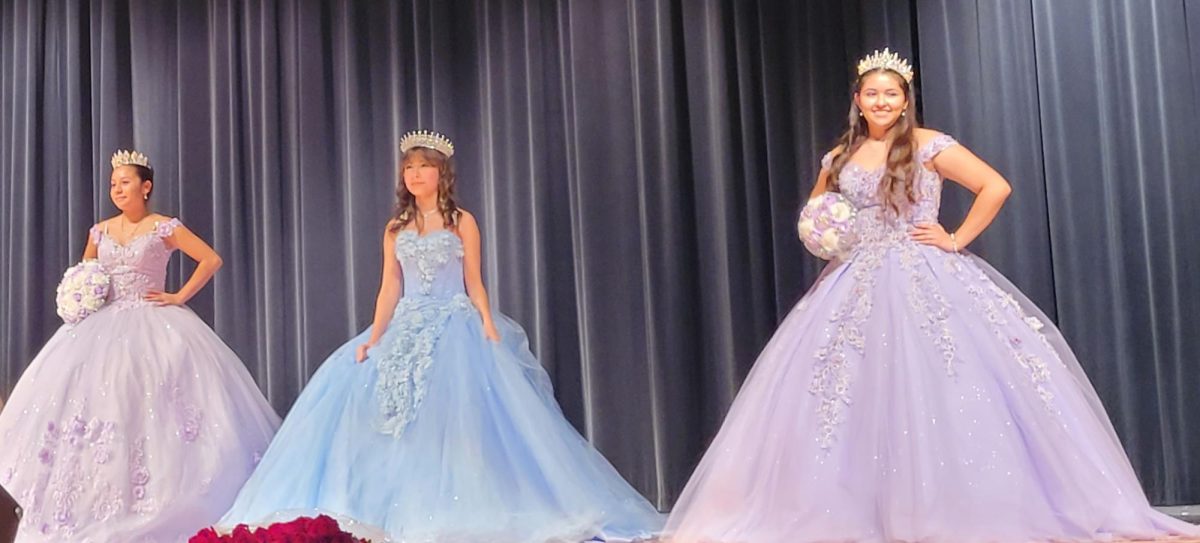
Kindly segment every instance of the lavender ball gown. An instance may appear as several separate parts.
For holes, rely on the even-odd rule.
[[[898,223],[885,219],[875,192],[883,170],[867,171],[851,163],[843,172],[841,191],[860,208],[857,228],[863,241],[846,260],[833,262],[782,323],[756,363],[720,431],[679,499],[666,527],[674,542],[772,543],[833,542],[1066,542],[1197,534],[1197,529],[1151,509],[1095,392],[1058,331],[1034,305],[981,259],[912,242],[906,229],[912,224],[937,220],[942,181],[936,172],[921,168],[917,181],[918,200]],[[957,142],[940,134],[917,152],[922,165]]]
[[[233,500],[280,423],[240,360],[201,319],[184,306],[155,307],[141,298],[148,289],[163,288],[167,263],[173,251],[165,240],[180,223],[174,219],[157,224],[155,230],[121,245],[96,227],[91,230],[100,261],[112,275],[113,291],[106,306],[75,325],[64,325],[53,335],[22,376],[0,416],[0,481],[26,508],[17,542],[127,543],[184,541],[199,529],[216,521]]]

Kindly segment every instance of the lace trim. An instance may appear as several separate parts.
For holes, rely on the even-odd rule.
[[[847,345],[862,355],[865,351],[865,339],[862,328],[872,311],[877,272],[889,245],[882,243],[871,244],[868,239],[868,244],[858,246],[851,263],[854,285],[851,292],[829,319],[835,331],[827,342],[815,353],[814,373],[808,391],[820,400],[817,411],[820,422],[817,441],[821,448],[828,449],[834,444],[836,429],[843,421],[843,410],[852,403],[850,370],[847,354]]]
[[[808,391],[819,398],[818,414],[820,422],[817,440],[822,449],[830,449],[835,444],[837,427],[843,422],[845,406],[852,404],[850,361],[851,348],[861,356],[865,354],[865,340],[863,326],[873,311],[876,278],[888,254],[897,254],[902,269],[908,273],[907,298],[923,332],[941,352],[942,363],[948,376],[954,376],[959,362],[955,341],[948,326],[950,311],[949,304],[928,269],[924,269],[920,246],[911,240],[904,224],[887,218],[881,211],[860,213],[856,228],[861,240],[849,259],[854,285],[850,293],[829,319],[834,333],[815,354],[814,374]]]
[[[21,533],[56,537],[71,541],[82,525],[110,520],[127,512],[152,513],[156,508],[153,500],[147,499],[146,487],[151,477],[145,462],[146,437],[128,444],[116,422],[85,418],[82,409],[62,424],[48,422],[37,445],[23,453],[17,464],[38,472],[31,477],[27,473],[23,479],[30,482],[18,499],[25,505],[26,520],[21,524]],[[112,469],[121,469],[127,459],[127,480],[131,491],[125,493],[121,475],[112,473]],[[16,475],[15,469],[10,468],[5,474],[5,483],[11,483]],[[121,453],[126,443],[130,448],[126,457]]]
[[[1045,325],[1038,319],[1025,313],[1012,294],[999,287],[981,269],[973,282],[968,275],[964,256],[946,253],[946,266],[968,285],[968,292],[972,295],[974,309],[983,315],[997,339],[1006,347],[1013,360],[1027,372],[1030,384],[1038,394],[1047,409],[1057,412],[1053,402],[1054,394],[1049,390],[1050,372],[1046,362],[1035,353],[1029,351],[1020,336],[1006,334],[1004,328],[1012,318],[1028,326],[1055,360],[1062,366],[1062,361],[1041,330]]]
[[[956,346],[947,324],[950,312],[949,305],[929,270],[921,270],[922,259],[917,245],[913,243],[901,243],[900,261],[902,268],[909,272],[909,286],[907,297],[910,305],[920,318],[919,327],[941,352],[943,365],[948,376],[956,376]]]
[[[938,154],[948,148],[959,143],[954,138],[946,134],[939,134],[926,143],[927,144],[918,150],[917,157],[918,162],[923,165],[931,160]]]
[[[404,270],[408,272],[415,271],[420,281],[420,294],[430,295],[439,270],[449,262],[463,257],[464,251],[460,238],[452,232],[445,230],[433,232],[422,236],[411,230],[405,230],[398,235],[396,241],[396,254],[398,261],[415,263],[415,270]]]
[[[405,297],[399,303],[391,325],[396,333],[388,352],[379,362],[375,393],[379,406],[378,430],[399,439],[408,426],[415,418],[427,391],[427,380],[433,361],[433,350],[452,314],[470,312],[473,308],[467,295],[458,294],[447,300],[436,300]]]
[[[146,291],[163,286],[159,282],[140,268],[138,264],[148,259],[159,258],[166,261],[173,250],[163,240],[173,234],[182,224],[177,218],[157,222],[153,230],[129,240],[123,245],[99,231],[97,227],[93,227],[100,239],[107,237],[109,244],[106,250],[110,255],[100,259],[110,274],[111,286],[109,304],[118,310],[154,305],[143,298]]]
[[[171,236],[174,233],[175,229],[182,226],[181,221],[177,218],[172,218],[166,221],[156,223],[154,231],[159,238],[163,238]]]

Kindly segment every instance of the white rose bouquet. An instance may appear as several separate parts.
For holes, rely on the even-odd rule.
[[[95,260],[85,260],[67,269],[57,288],[56,302],[58,315],[67,323],[72,324],[80,321],[103,306],[107,299],[110,287],[110,277],[101,264]]]
[[[842,194],[834,192],[826,192],[809,200],[801,212],[797,226],[799,237],[807,249],[819,258],[827,260],[844,257],[855,245],[857,241],[853,226],[857,210],[851,202]]]

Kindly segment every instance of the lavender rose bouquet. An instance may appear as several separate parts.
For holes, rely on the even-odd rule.
[[[809,200],[800,213],[800,218],[797,225],[799,237],[809,251],[819,258],[827,260],[844,257],[855,245],[857,241],[853,226],[857,210],[845,196],[836,192],[825,192]]]
[[[67,269],[57,288],[56,302],[57,306],[57,313],[66,323],[73,324],[80,321],[103,306],[108,296],[110,287],[110,277],[101,264],[95,260],[85,260]]]

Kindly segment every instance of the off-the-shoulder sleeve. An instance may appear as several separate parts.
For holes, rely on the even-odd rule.
[[[939,134],[926,143],[918,152],[918,161],[923,164],[928,162],[941,152],[950,147],[959,144],[954,138],[946,134]]]
[[[827,169],[831,168],[833,158],[834,158],[834,151],[829,151],[822,157],[821,161],[821,165],[823,169]]]
[[[181,220],[180,222],[178,218],[174,218],[157,223],[156,228],[156,232],[159,237],[168,237],[174,233],[175,229],[182,226]]]
[[[99,245],[103,234],[103,232],[98,223],[90,228],[89,233],[90,240],[94,245]]]

